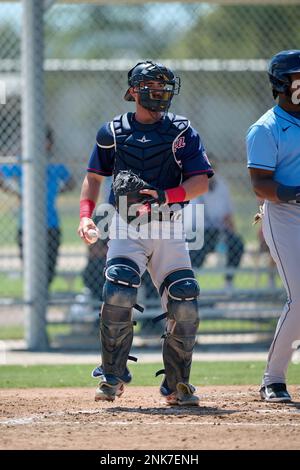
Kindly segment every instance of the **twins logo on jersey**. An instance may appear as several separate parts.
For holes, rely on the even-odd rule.
[[[174,151],[176,152],[178,149],[183,148],[186,146],[185,139],[184,135],[183,137],[180,137],[175,141],[174,146]]]

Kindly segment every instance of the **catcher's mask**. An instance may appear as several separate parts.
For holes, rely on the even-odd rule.
[[[130,88],[133,87],[135,92],[139,93],[140,97],[140,103],[143,107],[152,111],[159,111],[163,112],[167,111],[170,106],[173,96],[179,94],[180,88],[180,78],[175,76],[173,72],[162,64],[158,64],[151,61],[143,61],[145,62],[140,62],[128,72],[128,82],[129,88],[123,98],[127,101],[134,101],[134,99],[130,93]],[[154,87],[150,82],[157,82]]]
[[[300,72],[300,50],[288,50],[277,53],[271,60],[268,69],[268,73],[272,88],[274,98],[278,97],[278,93],[285,93],[288,97],[290,94],[291,79],[290,75],[297,72]]]

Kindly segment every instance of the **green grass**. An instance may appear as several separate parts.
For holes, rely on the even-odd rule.
[[[0,273],[0,297],[10,297],[16,299],[21,299],[23,294],[23,279],[20,277],[15,277],[13,276]]]
[[[0,327],[0,340],[16,340],[24,338],[24,327],[21,325],[6,325]],[[47,332],[49,336],[50,340],[57,335],[64,335],[71,334],[71,325],[47,325]]]
[[[53,281],[50,288],[50,292],[54,293],[57,292],[70,292],[70,290],[73,292],[77,292],[79,293],[83,291],[84,285],[83,280],[81,276],[76,276],[71,280],[66,279],[61,276],[56,276],[53,280]]]
[[[0,273],[0,297],[11,297],[17,299],[22,298],[23,292],[23,282],[22,278]],[[235,288],[244,290],[257,288],[262,289],[268,287],[268,276],[265,274],[256,275],[251,273],[239,273],[234,282]],[[83,288],[83,281],[81,275],[75,276],[72,280],[68,280],[58,275],[54,279],[51,285],[51,292],[71,292],[69,291],[81,292]],[[220,274],[201,274],[196,278],[198,278],[202,291],[209,290],[219,290],[224,288],[224,275]],[[279,289],[282,285],[280,279],[277,276],[276,284]]]
[[[90,377],[91,370],[96,365],[37,365],[35,366],[1,366],[0,371],[0,383],[2,388],[24,388],[59,387],[90,387],[96,385],[96,380]],[[228,362],[219,361],[215,362],[194,362],[192,369],[191,382],[197,385],[236,385],[259,384],[265,366],[265,362]],[[161,363],[156,364],[134,364],[129,367],[134,376],[131,386],[159,386],[162,378],[155,378],[155,372],[161,368]],[[291,384],[300,384],[299,365],[291,364],[288,375],[288,382]]]
[[[276,319],[267,320],[263,322],[257,322],[249,320],[221,319],[216,320],[201,320],[199,327],[199,333],[218,332],[222,333],[240,331],[238,332],[248,331],[246,332],[256,331],[267,332],[276,328]],[[16,340],[24,338],[24,327],[21,325],[2,325],[0,328],[0,340]],[[50,339],[57,335],[65,335],[72,334],[71,329],[71,325],[66,325],[62,324],[54,325],[47,325],[47,331]],[[141,325],[139,321],[135,330],[135,334],[139,334]]]
[[[22,299],[23,293],[23,277],[16,277],[0,273],[0,297],[9,297],[15,299]],[[57,292],[57,293],[74,291],[80,293],[84,286],[83,281],[81,276],[75,276],[72,280],[68,280],[60,276],[56,276],[53,281],[51,285],[50,292]]]
[[[272,330],[275,328],[277,321],[276,319],[268,319],[262,322],[257,322],[253,320],[229,319],[218,319],[214,320],[200,320],[199,331],[200,333],[215,332],[226,332],[245,331],[250,332],[254,330],[263,332]]]
[[[236,289],[240,289],[244,290],[249,289],[261,289],[268,288],[269,276],[265,273],[258,274],[250,273],[238,273],[234,280],[234,286]],[[224,274],[202,274],[200,273],[197,277],[202,291],[209,290],[220,290],[224,288]],[[280,276],[276,276],[276,287],[279,288],[283,286],[279,277]]]

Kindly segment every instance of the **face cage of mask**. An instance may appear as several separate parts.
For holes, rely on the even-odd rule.
[[[175,91],[175,87],[172,83],[171,89],[162,89],[150,88],[146,86],[142,87],[139,86],[137,91],[140,96],[140,103],[143,107],[152,111],[159,111],[163,112],[167,111],[171,104],[172,99],[174,95],[179,93],[178,87]]]

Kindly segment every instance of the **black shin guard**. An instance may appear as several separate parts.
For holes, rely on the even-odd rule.
[[[100,330],[102,350],[102,368],[105,375],[112,375],[126,382],[129,376],[129,372],[126,365],[133,339],[133,331],[132,312],[134,305],[136,308],[137,289],[141,283],[138,264],[128,258],[118,257],[108,260],[105,272],[106,281],[103,288],[103,297],[104,303],[102,307],[100,318]]]
[[[176,390],[176,384],[179,382],[188,383],[189,381],[193,353],[199,321],[197,311],[197,301],[182,301],[180,307],[181,313],[190,321],[183,321],[181,314],[179,319],[176,318],[171,330],[166,332],[163,344],[163,358],[166,380],[168,389],[172,392]]]
[[[160,294],[166,289],[168,297],[167,314],[167,328],[164,336],[163,349],[163,357],[165,378],[161,387],[162,394],[168,394],[176,391],[176,386],[179,382],[188,383],[189,381],[193,351],[195,344],[197,331],[199,323],[197,298],[200,291],[199,286],[195,278],[192,270],[188,269],[176,271],[168,275],[161,287]]]
[[[111,374],[117,377],[122,378],[126,373],[126,366],[133,339],[132,308],[120,307],[103,303],[100,325],[100,330],[102,350],[102,367],[105,374]]]

